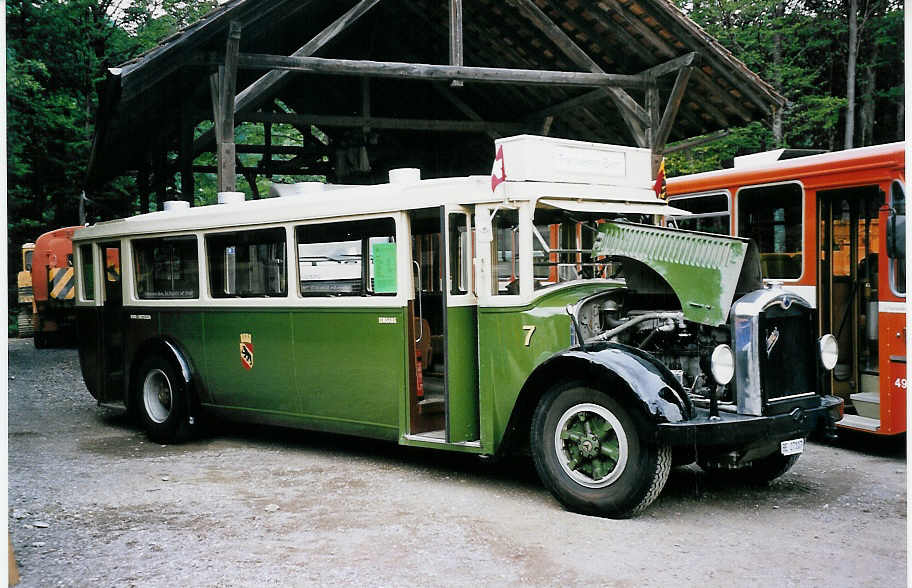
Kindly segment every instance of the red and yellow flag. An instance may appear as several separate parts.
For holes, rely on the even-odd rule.
[[[665,160],[663,157],[658,170],[653,188],[658,199],[667,200],[667,192],[665,170]]]

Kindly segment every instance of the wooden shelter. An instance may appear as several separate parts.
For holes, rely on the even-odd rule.
[[[494,137],[528,133],[652,148],[656,167],[667,142],[697,136],[768,116],[785,100],[666,0],[231,0],[136,59],[109,70],[88,172],[89,186],[123,174],[137,172],[146,210],[150,189],[159,197],[179,173],[182,197],[193,202],[194,173],[218,172],[220,190],[233,190],[237,173],[252,181],[257,174],[324,175],[332,182],[358,183],[382,180],[388,168],[421,167],[425,178],[488,172]],[[235,144],[234,128],[241,122],[262,123],[264,142],[256,145]],[[275,145],[270,131],[275,124],[293,125],[304,136],[301,145]],[[208,150],[219,153],[217,166],[194,166],[195,157]],[[256,167],[238,166],[237,152],[263,154]],[[214,121],[213,129],[201,134],[200,122]]]

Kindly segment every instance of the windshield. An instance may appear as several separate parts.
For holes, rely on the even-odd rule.
[[[570,281],[612,277],[615,270],[613,264],[602,257],[592,256],[592,248],[598,233],[598,224],[614,219],[642,223],[652,223],[652,215],[636,214],[619,215],[615,213],[571,211],[552,207],[540,206],[535,209],[533,232],[533,265],[535,290]]]

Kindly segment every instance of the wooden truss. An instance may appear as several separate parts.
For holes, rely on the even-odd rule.
[[[699,55],[692,53],[671,58],[635,75],[607,73],[569,36],[531,0],[509,0],[509,4],[559,48],[582,71],[558,71],[464,66],[463,61],[463,21],[462,0],[450,0],[450,64],[444,65],[317,58],[314,54],[377,5],[382,0],[360,0],[351,9],[289,56],[239,53],[240,23],[231,22],[224,56],[210,54],[196,56],[195,64],[217,67],[217,72],[211,76],[214,129],[193,141],[192,137],[182,139],[181,170],[192,178],[192,158],[216,142],[218,182],[220,192],[235,189],[236,151],[233,129],[238,122],[287,123],[304,130],[310,126],[485,133],[492,137],[529,131],[547,134],[554,118],[571,111],[588,113],[587,106],[596,101],[608,99],[614,104],[634,144],[652,150],[655,175],[688,83],[696,71],[699,84]],[[271,100],[293,72],[362,77],[362,116],[335,116],[315,114],[256,112]],[[449,88],[470,83],[590,87],[591,91],[541,110],[518,122],[486,121]],[[438,120],[387,118],[371,116],[368,77],[448,82],[434,87],[466,116],[468,120]],[[238,69],[267,70],[264,74],[237,94],[235,89]],[[661,104],[659,78],[675,73],[675,79],[663,108]],[[270,145],[270,135],[267,131],[264,154],[277,153],[279,149]],[[641,91],[646,99],[639,103],[627,90]]]

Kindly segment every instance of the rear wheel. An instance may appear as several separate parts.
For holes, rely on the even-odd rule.
[[[23,309],[19,311],[17,319],[18,335],[21,338],[28,338],[34,336],[34,316],[30,309],[28,310]]]
[[[134,381],[133,403],[151,440],[161,443],[171,443],[185,440],[190,434],[187,411],[187,386],[171,362],[159,356],[154,356],[145,360],[138,369]]]
[[[535,466],[544,484],[564,506],[573,511],[617,518],[630,517],[642,511],[654,501],[666,483],[671,465],[671,451],[669,447],[650,443],[645,438],[649,427],[644,418],[631,412],[607,394],[579,382],[553,388],[542,398],[533,417],[531,441]]]

